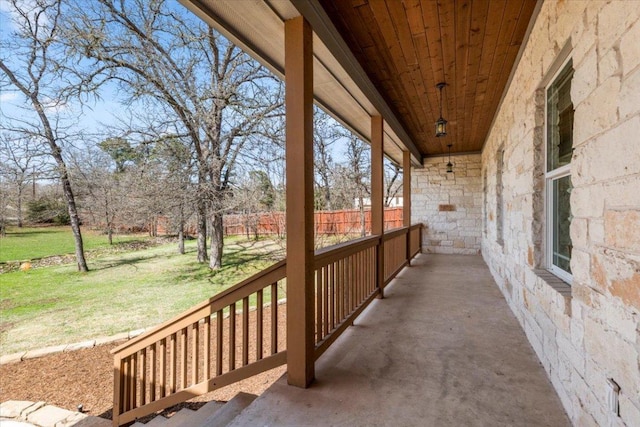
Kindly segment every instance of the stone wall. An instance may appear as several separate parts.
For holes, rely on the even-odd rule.
[[[454,165],[452,174],[446,172],[447,157],[437,157],[425,159],[423,168],[412,170],[412,223],[424,223],[422,252],[434,253],[478,254],[481,246],[482,206],[481,155],[454,155],[451,160]]]
[[[637,1],[595,1],[545,1],[536,20],[519,64],[484,148],[482,156],[483,185],[486,189],[482,246],[482,253],[504,295],[544,366],[572,422],[578,426],[640,426],[640,21],[640,7]],[[573,138],[574,151],[571,163],[572,254],[571,267],[573,279],[571,288],[545,271],[544,251],[544,87],[564,56],[572,59],[575,72],[572,82],[571,98],[575,109]],[[619,417],[611,411],[607,401],[607,382],[610,378],[620,386]],[[497,178],[498,157],[504,149],[501,196]],[[496,224],[497,210],[503,208],[501,224]]]

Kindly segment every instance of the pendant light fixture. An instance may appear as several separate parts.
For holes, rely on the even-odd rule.
[[[447,164],[447,168],[446,172],[448,173],[452,173],[453,171],[453,165],[451,162],[451,150],[452,144],[448,144],[447,147],[448,145],[449,160]]]
[[[442,94],[442,89],[447,85],[445,82],[441,82],[436,85],[440,92],[440,115],[438,119],[435,123],[436,137],[441,137],[446,136],[446,128],[447,120],[444,119],[442,115],[442,105],[443,101]]]

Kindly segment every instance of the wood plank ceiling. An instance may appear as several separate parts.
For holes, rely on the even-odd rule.
[[[424,157],[447,153],[447,144],[452,144],[452,153],[476,152],[481,150],[536,5],[536,0],[320,0],[321,4],[363,68],[396,113]],[[442,80],[448,84],[443,91],[443,116],[448,122],[448,136],[435,138],[434,123],[439,116],[439,93],[435,85]]]

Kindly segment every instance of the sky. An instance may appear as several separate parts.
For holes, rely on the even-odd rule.
[[[108,84],[100,89],[100,99],[89,102],[81,108],[80,103],[76,101],[64,106],[63,114],[73,118],[77,123],[77,128],[88,134],[101,134],[100,138],[111,136],[108,129],[117,125],[120,120],[129,121],[132,115],[131,111],[137,108],[144,108],[143,104],[126,106],[122,103],[125,98],[124,94],[119,94],[117,86],[113,84]],[[32,114],[36,118],[35,114],[26,99],[18,92],[3,87],[0,91],[0,120],[7,120],[7,117],[27,117]],[[5,39],[16,28],[12,22],[10,8],[7,0],[0,0],[0,38]],[[329,146],[332,156],[336,162],[343,162],[345,158],[346,145],[339,142]],[[11,56],[7,56],[5,52],[0,52],[3,58],[7,58],[7,62],[11,63]],[[176,5],[187,13],[186,9],[176,3]],[[33,0],[25,0],[26,3]]]
[[[131,116],[123,102],[124,97],[120,95],[118,89],[115,84],[107,84],[100,89],[100,99],[87,101],[83,106],[77,100],[64,106],[65,114],[77,120],[77,128],[89,133],[94,133],[100,130],[117,124],[120,119],[127,119]],[[0,87],[0,120],[7,120],[7,117],[17,117],[21,118],[32,115],[36,117],[31,105],[23,95],[12,87]],[[16,28],[12,18],[12,8],[7,0],[0,0],[0,39],[6,40]],[[12,56],[0,51],[0,53],[10,67]],[[22,3],[28,3],[33,0],[27,0]],[[130,106],[135,109],[135,105]]]

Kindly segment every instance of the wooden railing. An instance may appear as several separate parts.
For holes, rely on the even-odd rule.
[[[422,228],[422,224],[415,224],[410,227],[409,234],[409,258],[411,259],[417,255],[421,251],[422,243],[422,234],[421,230]]]
[[[114,394],[113,425],[118,426],[216,389],[247,378],[286,363],[285,310],[278,308],[278,302],[286,299],[286,262],[281,261],[233,287],[217,295],[174,318],[114,349]],[[315,355],[316,359],[332,344],[381,291],[376,274],[378,252],[384,244],[384,282],[385,286],[420,250],[420,225],[388,231],[384,236],[365,237],[317,251],[315,257]]]
[[[409,233],[409,227],[404,227],[398,229],[392,230],[385,233],[384,238],[384,283],[385,285],[391,281],[397,274],[410,260],[407,255],[407,241]]]
[[[114,426],[125,424],[141,417],[286,363],[285,337],[279,336],[278,331],[285,318],[278,310],[278,299],[285,296],[283,280],[286,274],[286,263],[282,261],[144,334],[114,349],[114,397],[113,420]]]
[[[379,291],[376,285],[376,255],[380,241],[380,236],[370,236],[317,251],[315,259],[316,277],[315,283],[316,299],[315,311],[316,317],[316,360],[353,321],[365,307],[369,304]]]

